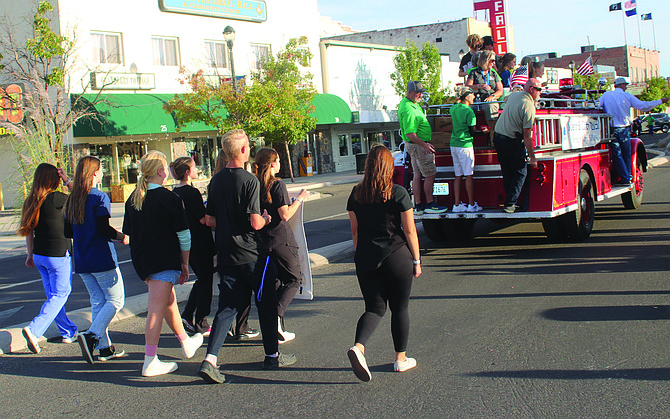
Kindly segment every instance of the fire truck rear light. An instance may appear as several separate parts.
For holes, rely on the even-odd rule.
[[[559,80],[559,89],[563,90],[568,89],[572,89],[574,86],[574,82],[572,78],[563,78]]]

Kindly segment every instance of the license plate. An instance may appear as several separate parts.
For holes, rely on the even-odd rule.
[[[449,195],[449,184],[447,183],[434,183],[433,190],[433,195]]]

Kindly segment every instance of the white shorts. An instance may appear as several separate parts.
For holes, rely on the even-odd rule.
[[[457,147],[451,146],[450,148],[453,161],[455,176],[472,176],[474,168],[474,160],[475,156],[473,147]]]

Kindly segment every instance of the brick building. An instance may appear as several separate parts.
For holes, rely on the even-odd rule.
[[[648,78],[660,76],[659,55],[658,51],[650,50],[627,45],[608,48],[582,47],[582,53],[578,54],[563,55],[563,56],[544,59],[545,65],[550,67],[569,68],[570,61],[574,61],[576,68],[584,62],[590,54],[594,65],[599,65],[614,66],[617,76],[624,76],[629,77],[632,83],[644,82]]]

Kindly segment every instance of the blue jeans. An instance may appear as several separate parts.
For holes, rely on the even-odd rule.
[[[40,273],[47,300],[43,305],[40,312],[32,321],[28,327],[33,334],[38,338],[44,335],[51,323],[55,321],[62,337],[72,337],[77,331],[77,326],[71,322],[67,315],[64,307],[71,292],[72,288],[72,272],[71,257],[69,253],[63,257],[50,257],[38,255],[33,255],[33,261]]]
[[[92,313],[92,323],[88,331],[96,335],[100,340],[97,346],[98,349],[108,348],[111,344],[108,333],[108,325],[124,304],[124,299],[125,295],[123,281],[119,268],[118,267],[114,270],[94,273],[79,273],[89,293]]]
[[[219,290],[219,305],[213,321],[211,334],[208,341],[207,354],[218,356],[219,350],[223,345],[229,330],[238,311],[238,307],[242,305],[246,290],[251,287],[256,293],[255,302],[258,309],[259,320],[265,353],[267,355],[275,354],[278,350],[278,327],[277,302],[275,288],[277,273],[276,267],[269,256],[264,256],[253,262],[235,266],[223,266],[219,265],[218,270],[220,277]]]
[[[503,179],[503,184],[506,195],[505,206],[515,205],[523,187],[527,173],[526,150],[523,141],[501,135],[496,133],[494,136],[494,143],[501,168]]]
[[[617,173],[623,182],[631,182],[631,147],[630,145],[631,131],[630,127],[615,127],[613,130],[614,138],[610,141],[609,145],[612,155],[614,166]]]

